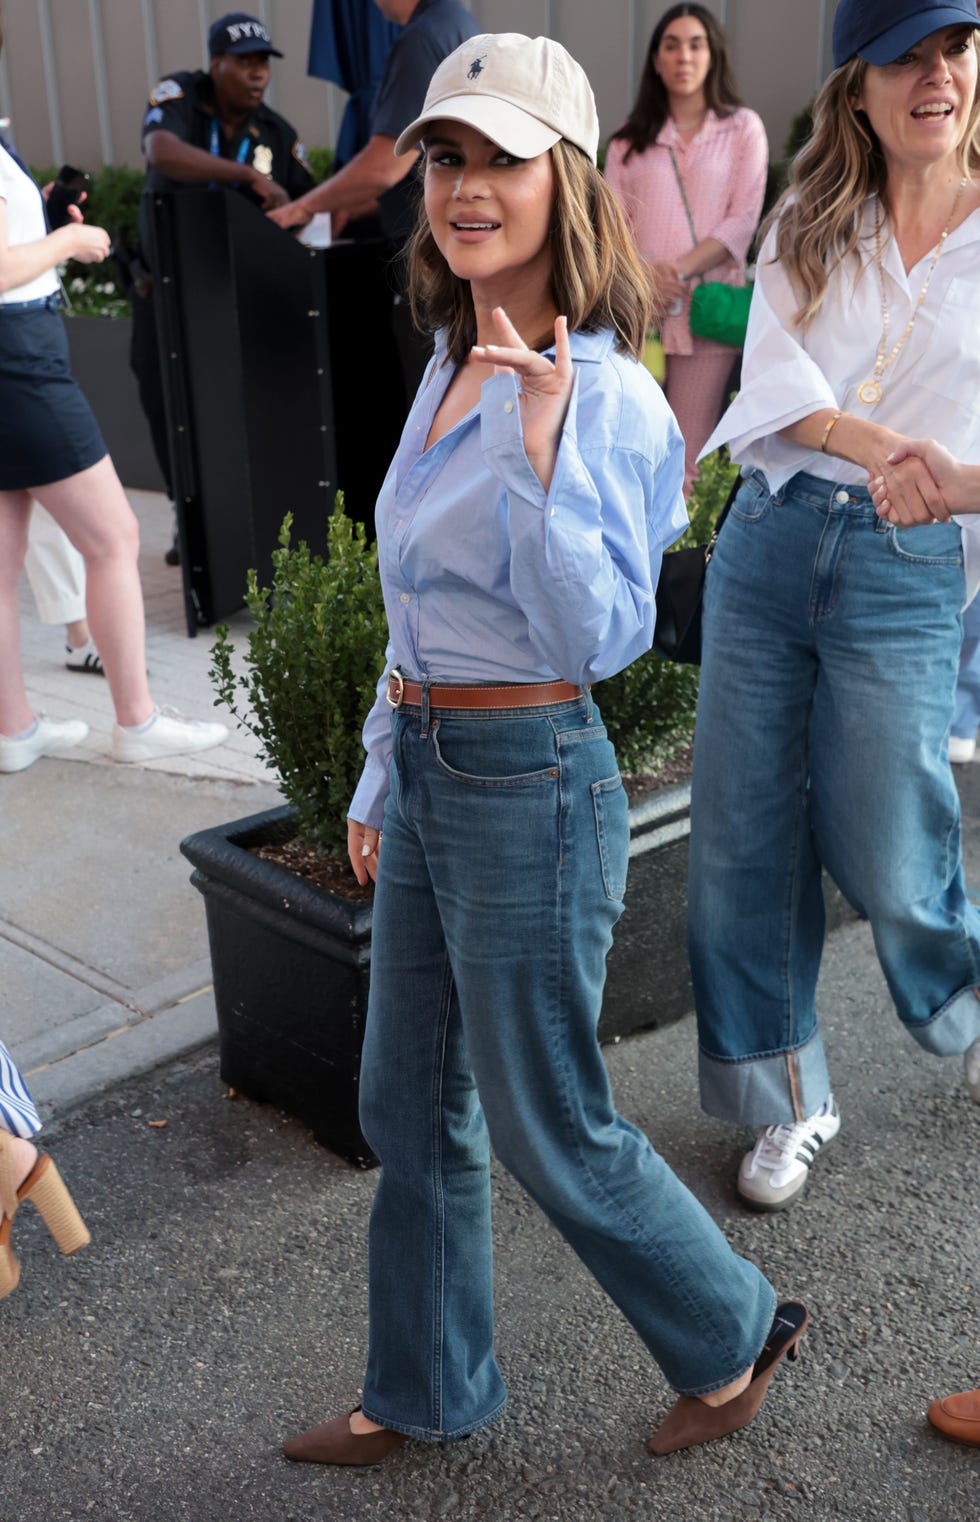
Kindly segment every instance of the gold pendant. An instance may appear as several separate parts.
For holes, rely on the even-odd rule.
[[[870,380],[857,387],[857,397],[864,405],[873,406],[882,398],[882,385],[876,380]]]

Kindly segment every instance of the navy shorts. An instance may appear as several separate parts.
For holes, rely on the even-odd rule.
[[[0,490],[17,490],[38,487],[71,477],[101,460],[108,451],[89,404],[70,372],[67,337],[61,313],[51,305],[10,311],[0,302]]]

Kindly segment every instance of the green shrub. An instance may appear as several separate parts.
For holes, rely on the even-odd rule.
[[[246,602],[255,622],[244,658],[245,674],[235,672],[227,625],[218,626],[210,672],[219,700],[259,743],[260,753],[278,773],[283,795],[296,811],[301,840],[341,859],[346,856],[346,813],[364,762],[361,732],[383,665],[388,629],[378,573],[376,545],[367,545],[364,524],[353,524],[344,511],[340,492],[328,522],[328,558],[312,554],[304,541],[291,545],[292,514],[285,517],[273,561],[272,587],[259,587],[255,571],[249,571]]]
[[[668,761],[692,739],[700,668],[667,662],[651,650],[623,671],[597,685],[594,693],[622,769],[633,774],[651,771]],[[724,448],[709,456],[700,466],[700,476],[689,501],[690,527],[673,549],[708,543],[737,471]]]
[[[317,183],[321,182],[329,176],[332,171],[334,156],[334,149],[324,146],[315,146],[307,150],[307,161]]]

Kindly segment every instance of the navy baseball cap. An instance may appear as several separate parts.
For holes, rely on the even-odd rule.
[[[946,27],[967,24],[976,27],[980,24],[975,0],[841,0],[834,18],[833,37],[834,68],[838,68],[856,56],[874,65],[884,65],[892,62],[933,32]]]
[[[244,55],[262,53],[282,58],[283,54],[273,46],[269,31],[261,21],[245,13],[227,13],[210,26],[208,37],[209,54],[211,58],[228,54]]]

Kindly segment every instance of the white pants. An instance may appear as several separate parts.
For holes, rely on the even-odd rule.
[[[86,615],[85,591],[86,585],[84,560],[59,526],[39,503],[34,502],[29,529],[29,545],[24,567],[36,602],[40,622],[47,624],[67,624],[84,619]]]

